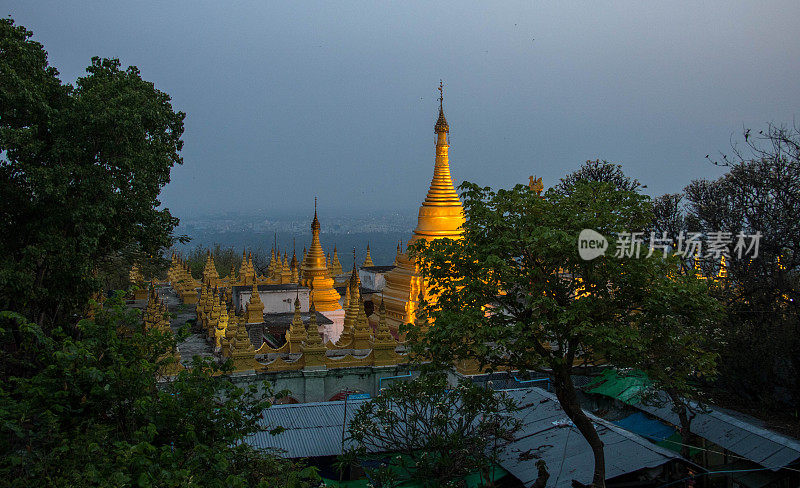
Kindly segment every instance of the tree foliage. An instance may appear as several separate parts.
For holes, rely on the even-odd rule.
[[[14,310],[46,329],[81,312],[91,294],[98,289],[97,272],[102,272],[104,264],[122,254],[131,259],[158,258],[162,249],[173,244],[172,230],[178,222],[167,209],[158,209],[160,189],[169,181],[171,166],[182,163],[181,156],[184,113],[173,111],[169,96],[141,78],[137,67],[122,68],[119,60],[93,58],[85,76],[72,85],[60,82],[57,69],[48,65],[47,55],[40,43],[31,40],[32,33],[9,19],[0,19],[0,202],[0,310]]]
[[[0,472],[1,486],[290,486],[314,486],[317,473],[257,450],[242,442],[245,437],[262,429],[258,418],[269,405],[270,389],[238,388],[227,375],[231,368],[196,358],[192,368],[165,378],[175,345],[173,334],[145,329],[138,312],[125,308],[119,294],[101,307],[94,303],[94,318],[81,320],[107,266],[115,267],[151,256],[157,262],[163,249],[171,245],[177,220],[157,201],[160,190],[169,180],[171,166],[179,164],[184,114],[173,110],[169,97],[141,77],[136,67],[122,68],[118,60],[93,58],[85,76],[72,85],[62,83],[41,45],[31,40],[31,33],[11,19],[0,19],[0,306]]]
[[[414,380],[392,384],[377,397],[362,405],[349,424],[349,440],[354,441],[353,455],[364,457],[371,453],[390,453],[392,457],[380,467],[368,472],[370,478],[382,480],[377,486],[395,486],[396,483],[410,479],[426,486],[458,486],[459,480],[470,473],[479,472],[484,480],[489,480],[491,471],[498,455],[513,438],[520,425],[519,421],[510,415],[516,408],[514,401],[491,390],[483,389],[464,379],[454,386],[449,385],[445,373],[426,373]]]
[[[170,378],[162,374],[173,358],[163,353],[176,345],[172,334],[145,329],[137,311],[124,308],[118,295],[94,320],[81,320],[77,339],[56,329],[49,337],[37,326],[18,315],[4,318],[19,321],[23,352],[0,362],[9,381],[0,384],[0,456],[0,484],[7,486],[296,486],[309,486],[316,477],[314,470],[301,471],[298,467],[240,442],[247,436],[265,428],[258,422],[262,411],[270,406],[268,384],[260,391],[255,386],[245,389],[236,386],[224,373],[230,368],[196,358],[192,368]],[[14,370],[39,370],[30,377],[14,376]],[[10,330],[0,328],[0,337],[7,341]],[[21,358],[30,364],[19,364]]]
[[[734,146],[733,154],[725,157],[718,163],[728,168],[728,172],[718,179],[693,181],[682,194],[661,197],[660,202],[670,202],[655,219],[655,226],[669,231],[673,236],[680,232],[728,232],[733,240],[727,248],[727,275],[718,279],[723,286],[719,290],[719,298],[725,306],[724,344],[720,364],[719,385],[764,406],[797,405],[800,401],[800,357],[797,353],[800,343],[800,223],[797,217],[800,213],[800,129],[771,125],[754,135],[746,129],[743,146]],[[739,233],[747,235],[761,234],[757,257],[737,255],[735,247]],[[705,260],[700,266],[710,275],[718,270],[719,262]]]
[[[657,377],[681,389],[688,386],[686,375],[713,372],[714,354],[707,350],[704,331],[713,331],[718,314],[717,302],[709,295],[708,282],[678,272],[679,265],[674,258],[663,258],[658,253],[646,259],[647,249],[638,259],[614,257],[619,248],[614,238],[624,233],[647,229],[653,217],[651,201],[621,180],[609,182],[583,178],[580,171],[540,197],[523,185],[495,191],[468,182],[461,185],[466,217],[463,240],[418,241],[415,248],[431,296],[436,298],[423,305],[433,324],[425,335],[413,327],[408,334],[419,352],[447,365],[460,358],[471,358],[486,366],[545,371],[550,374],[561,406],[592,447],[595,457],[594,485],[602,486],[605,480],[603,446],[591,422],[580,408],[571,377],[583,368],[601,360],[622,367],[636,367],[655,374],[664,365],[660,362],[680,351],[680,369]],[[583,260],[578,253],[578,235],[582,229],[594,229],[611,240],[605,255],[592,260]]]

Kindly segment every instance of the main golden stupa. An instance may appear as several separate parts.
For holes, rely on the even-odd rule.
[[[462,204],[454,188],[450,171],[448,152],[449,147],[448,140],[449,127],[444,114],[443,106],[442,86],[440,82],[439,113],[434,129],[437,136],[434,172],[428,193],[419,210],[417,227],[414,229],[410,244],[419,239],[431,240],[443,238],[459,239],[462,233],[461,226],[465,221]],[[394,329],[401,324],[414,322],[420,292],[424,292],[424,284],[417,265],[413,259],[409,258],[408,253],[400,251],[397,256],[394,263],[396,267],[385,275],[386,285],[383,291],[383,297],[387,313],[387,320]]]

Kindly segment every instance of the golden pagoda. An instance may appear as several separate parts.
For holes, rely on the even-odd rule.
[[[219,276],[218,272],[217,272],[214,260],[210,250],[207,253],[207,257],[202,274],[202,283],[214,286],[217,285]]]
[[[228,275],[227,280],[229,288],[230,287],[235,286],[236,282],[237,282],[235,265],[231,263],[231,268]]]
[[[289,353],[298,353],[302,352],[302,343],[306,341],[308,337],[306,329],[302,321],[300,309],[300,304],[299,297],[297,297],[294,302],[294,316],[291,324],[285,335],[286,341],[289,346]]]
[[[233,307],[231,307],[228,312],[228,325],[226,328],[225,333],[221,340],[222,352],[224,356],[226,350],[230,347],[231,342],[235,336],[238,325],[244,326],[244,317],[237,316]]]
[[[309,308],[310,317],[306,332],[307,339],[301,347],[304,361],[304,367],[313,369],[324,368],[326,363],[326,348],[319,333],[316,316],[316,310],[312,301]]]
[[[219,296],[218,291],[215,287],[211,296],[212,305],[208,318],[206,325],[207,335],[209,339],[213,339],[215,334],[216,326],[219,320],[222,305]]]
[[[280,265],[278,261],[276,261],[276,252],[275,245],[274,243],[271,252],[270,259],[267,267],[268,271],[267,272],[268,278],[274,279],[275,275],[280,273]],[[276,242],[276,235],[275,240]]]
[[[280,283],[283,284],[291,283],[292,276],[288,261],[286,253],[284,254],[281,262]]]
[[[379,322],[371,344],[373,352],[375,366],[381,366],[397,364],[399,358],[396,352],[397,342],[390,332],[386,319],[386,307],[382,299],[378,310]]]
[[[299,281],[299,263],[298,263],[295,250],[293,250],[293,255],[290,264],[290,282],[297,284]]]
[[[371,256],[369,243],[368,242],[366,251],[366,255],[363,265],[362,263],[362,267],[370,267],[374,266]]]
[[[260,294],[258,290],[258,285],[253,281],[250,300],[246,306],[246,323],[250,324],[257,323],[264,323],[264,305],[260,298]]]
[[[302,267],[303,273],[302,285],[311,288],[311,295],[317,309],[322,312],[340,310],[341,306],[339,303],[340,296],[334,288],[334,284],[333,280],[329,275],[325,260],[325,255],[320,242],[320,224],[317,217],[316,200],[315,198],[315,211],[312,223],[312,243]]]
[[[439,115],[434,129],[437,136],[434,174],[427,195],[419,210],[417,226],[414,230],[410,244],[419,239],[430,241],[442,238],[460,239],[462,233],[461,225],[465,222],[462,204],[453,185],[449,165],[448,151],[449,147],[448,140],[449,126],[444,115],[443,106],[442,84],[440,82]],[[419,293],[425,289],[417,264],[404,252],[399,252],[395,260],[396,267],[385,275],[386,285],[384,291],[387,320],[394,327],[407,323],[414,323]]]
[[[222,350],[223,355],[231,359],[233,363],[235,370],[239,371],[246,370],[256,370],[261,369],[262,365],[255,360],[255,350],[251,342],[245,325],[239,321],[232,321],[227,329],[234,329],[230,337],[227,333],[226,338],[231,337],[227,341],[228,347]]]
[[[357,280],[358,276],[357,268],[355,262],[355,249],[354,252],[354,262],[349,281],[348,280],[346,303],[347,307],[345,313],[343,330],[334,348],[350,348],[354,339],[354,333],[359,319],[360,311],[360,291]]]
[[[146,284],[144,276],[139,269],[139,267],[134,263],[129,273],[129,280],[135,287],[133,291],[133,300],[142,300],[148,298],[148,288]]]
[[[357,304],[358,313],[353,331],[353,340],[350,347],[353,349],[371,349],[371,341],[372,330],[370,326],[365,312],[364,303],[360,296],[359,297]]]
[[[229,318],[228,313],[226,307],[221,306],[220,316],[217,322],[214,332],[214,339],[215,349],[219,350],[222,346],[221,341],[225,334],[228,326]]]
[[[249,270],[246,250],[243,249],[242,259],[241,264],[239,270],[239,278],[237,283],[243,285],[250,284],[249,280],[251,273],[250,268]]]
[[[338,255],[338,251],[336,245],[334,246],[333,257],[331,263],[332,268],[330,273],[334,276],[340,275],[344,272],[340,261]]]

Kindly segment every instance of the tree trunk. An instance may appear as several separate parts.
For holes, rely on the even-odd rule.
[[[666,389],[667,393],[670,398],[674,408],[674,410],[678,415],[681,426],[680,432],[682,445],[680,452],[682,457],[689,460],[690,452],[689,445],[692,437],[691,430],[691,419],[689,415],[687,407],[682,398],[674,390]]]
[[[595,488],[605,488],[605,469],[604,446],[593,424],[579,404],[576,391],[571,379],[571,366],[560,366],[553,369],[554,377],[554,387],[556,395],[562,408],[591,447],[594,458],[594,473],[591,486]]]

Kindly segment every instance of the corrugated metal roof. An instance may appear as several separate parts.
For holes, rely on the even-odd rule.
[[[527,485],[533,484],[538,472],[534,462],[540,458],[546,461],[551,477],[547,486],[558,487],[570,487],[572,478],[588,483],[592,477],[594,462],[590,447],[575,427],[570,424],[554,396],[538,387],[505,391],[523,408],[515,414],[524,424],[518,436],[521,440],[510,445],[500,457],[499,464]],[[287,430],[276,436],[261,432],[245,440],[256,447],[281,450],[290,458],[329,456],[342,454],[342,429],[344,413],[344,401],[283,405],[277,405],[263,411],[263,425],[270,427],[281,426]],[[607,478],[612,478],[648,467],[657,467],[677,457],[673,452],[659,447],[638,436],[590,414],[605,445]],[[351,420],[357,409],[365,400],[347,400],[347,422]],[[522,453],[529,453],[528,460],[519,460]]]
[[[700,407],[694,403],[694,407],[698,412],[691,424],[692,432],[736,454],[775,471],[800,460],[800,443],[796,440],[760,427],[758,420],[744,421],[745,415],[737,413],[738,419],[713,406]],[[679,427],[679,418],[672,410],[668,402],[663,402],[665,406],[636,405],[636,407]]]
[[[342,454],[342,429],[345,411],[344,400],[328,402],[276,405],[263,411],[263,417],[259,423],[269,429],[279,426],[285,429],[282,433],[274,436],[266,432],[260,432],[245,439],[245,442],[262,449],[277,449],[290,458],[315,457],[337,455]],[[351,400],[347,400],[347,423],[351,420],[357,410],[366,400]]]
[[[591,482],[594,468],[594,459],[591,449],[578,430],[568,421],[555,396],[539,388],[530,388],[505,391],[521,406],[527,406],[518,414],[524,425],[518,435],[522,440],[511,444],[501,456],[499,464],[527,485],[532,485],[538,474],[534,460],[519,460],[520,454],[528,453],[546,461],[550,476],[547,487],[571,487],[573,478],[585,483]],[[611,423],[589,414],[605,446],[606,474],[609,479],[645,468],[658,467],[679,456]]]

